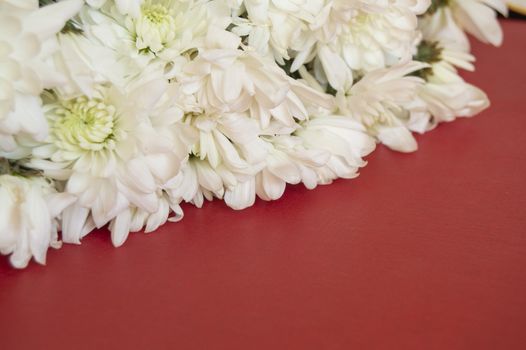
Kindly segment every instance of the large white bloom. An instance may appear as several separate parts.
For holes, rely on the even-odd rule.
[[[209,31],[205,42],[206,46],[200,50],[197,56],[183,68],[183,74],[179,79],[184,92],[196,97],[197,109],[189,108],[184,120],[186,125],[193,127],[199,134],[198,140],[192,148],[192,157],[177,179],[179,185],[175,185],[169,193],[174,198],[181,198],[200,206],[204,199],[223,198],[228,205],[236,209],[242,209],[252,205],[255,199],[255,176],[265,165],[265,158],[268,151],[261,137],[265,135],[289,134],[299,127],[298,121],[308,119],[308,107],[313,106],[333,107],[332,97],[316,91],[308,86],[287,76],[276,64],[273,60],[263,57],[257,52],[242,45],[239,37],[220,28]]]
[[[290,68],[293,73],[303,65],[315,59],[314,67],[318,80],[328,82],[337,91],[350,88],[353,81],[353,76],[362,71],[369,71],[395,64],[402,60],[409,60],[418,37],[416,15],[424,13],[430,3],[430,0],[392,1],[361,0],[355,1],[336,0],[294,1],[270,1],[244,0],[240,12],[246,9],[246,18],[235,18],[234,23],[238,26],[233,30],[240,35],[248,35],[248,43],[264,54],[271,53],[279,64],[283,64],[289,59],[293,60]]]
[[[114,3],[108,1],[93,8],[85,7],[81,13],[82,27],[87,38],[109,49],[115,60],[127,62],[127,74],[131,75],[139,73],[143,67],[152,60],[161,60],[166,63],[170,63],[183,53],[193,50],[201,46],[202,40],[206,34],[209,26],[213,24],[222,28],[226,28],[230,21],[228,9],[221,1],[211,1],[199,0],[195,1],[175,0],[139,0],[135,1],[118,1]],[[93,57],[94,61],[101,57]],[[90,56],[89,50],[85,55]]]
[[[342,1],[328,1],[316,14],[315,21],[302,33],[304,45],[297,53],[292,66],[293,71],[313,57],[313,54],[316,58],[314,67],[317,78],[321,81],[326,81],[337,91],[347,90],[353,82],[353,76],[392,65],[401,62],[410,60],[414,46],[419,37],[417,29],[417,15],[423,13],[429,5],[429,0],[401,1],[367,1],[363,0],[354,2]]]
[[[411,55],[414,44],[418,36],[416,14],[420,14],[422,9],[426,9],[428,1],[420,1],[417,12],[405,2],[392,1],[385,5],[377,3],[362,3],[356,15],[351,18],[349,25],[349,29],[338,35],[336,43],[325,43],[329,48],[341,56],[352,70],[358,70],[369,71],[395,64],[402,60],[407,60]],[[327,66],[322,57],[322,62],[327,71]]]
[[[159,209],[159,192],[162,185],[177,174],[181,163],[186,158],[188,150],[182,143],[175,125],[182,114],[172,108],[165,95],[167,91],[166,82],[162,79],[141,80],[123,92],[112,86],[100,86],[92,97],[82,96],[66,100],[53,96],[45,107],[51,130],[50,136],[43,145],[34,149],[32,165],[41,169],[54,178],[67,181],[64,191],[78,195],[78,202],[64,213],[63,237],[66,242],[78,243],[80,238],[94,227],[101,227],[113,219],[120,221],[127,215],[128,206],[132,205],[151,213]],[[122,245],[129,231],[111,231],[114,245]]]
[[[39,264],[45,264],[47,250],[50,246],[56,248],[60,247],[57,231],[59,228],[57,219],[63,210],[75,200],[74,196],[64,193],[57,193],[52,184],[41,177],[24,178],[19,176],[0,175],[0,202],[2,206],[0,212],[0,254],[11,254],[10,261],[15,268],[25,268],[32,256]]]
[[[58,49],[54,35],[61,30],[68,19],[72,17],[80,8],[83,2],[79,0],[70,0],[39,8],[38,1],[28,0],[13,1],[1,0],[0,5],[0,150],[13,152],[17,145],[17,137],[28,137],[43,141],[48,132],[46,122],[41,109],[41,102],[39,96],[43,89],[53,87],[61,82],[60,76],[44,62],[52,53]]]

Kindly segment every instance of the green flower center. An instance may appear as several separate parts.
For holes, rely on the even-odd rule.
[[[450,0],[432,0],[430,6],[425,14],[427,15],[431,15],[435,13],[441,8],[448,6],[450,6]]]
[[[134,33],[136,47],[140,52],[145,53],[152,52],[156,54],[164,49],[166,45],[173,41],[177,33],[176,22],[174,16],[173,2],[165,0],[147,0],[141,6],[141,15],[136,18],[127,17],[127,28]]]
[[[414,61],[426,62],[424,63],[433,64],[442,61],[442,49],[439,42],[434,42],[423,40],[419,45],[417,49],[417,53],[413,57]],[[428,67],[412,73],[411,75],[420,77],[426,81],[433,73],[433,69],[430,67]]]
[[[114,149],[116,140],[115,127],[117,122],[115,107],[107,104],[103,100],[96,98],[90,99],[84,96],[78,98],[62,102],[54,111],[50,122],[53,135],[55,139],[55,143],[59,148],[70,151],[99,151],[105,149]]]
[[[146,5],[146,4],[142,6],[142,15],[148,20],[154,24],[160,24],[166,21],[170,15],[169,14],[167,8],[160,4],[156,4]]]

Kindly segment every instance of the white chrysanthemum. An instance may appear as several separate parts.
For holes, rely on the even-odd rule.
[[[301,30],[306,30],[308,23],[313,21],[315,16],[310,12],[312,11],[307,0],[285,0],[273,1],[246,0],[232,5],[235,15],[233,19],[234,27],[232,31],[240,36],[247,36],[248,40],[248,45],[264,56],[270,55],[281,65],[291,58],[289,50],[299,43]]]
[[[241,158],[254,161],[249,173],[241,174],[231,170],[227,164],[213,167],[207,159],[193,157],[169,186],[173,189],[168,192],[172,198],[178,198],[202,207],[204,199],[210,200],[215,197],[224,199],[227,205],[235,209],[243,209],[254,204],[256,195],[265,200],[275,200],[283,195],[286,185],[302,183],[309,189],[315,188],[319,183],[326,184],[339,177],[350,178],[357,176],[358,169],[366,163],[361,159],[375,148],[374,139],[369,136],[362,125],[348,118],[330,115],[326,112],[316,117],[311,116],[308,121],[302,122],[300,128],[292,135],[262,135],[250,138],[251,142],[250,147],[239,142],[231,144],[233,154]]]
[[[57,193],[51,183],[40,177],[25,178],[20,176],[0,175],[0,201],[2,205],[0,212],[0,254],[11,254],[10,261],[15,268],[25,268],[32,257],[40,264],[45,264],[47,250],[50,246],[56,248],[60,247],[57,231],[59,227],[57,219],[63,210],[75,200],[74,196],[64,193]]]
[[[55,86],[61,81],[59,76],[44,61],[58,48],[55,39],[55,34],[62,29],[67,20],[77,12],[82,5],[82,0],[70,0],[39,8],[37,1],[8,1],[2,0],[0,6],[0,150],[14,151],[17,145],[16,137],[20,136],[43,140],[47,134],[47,125],[41,109],[41,102],[39,96],[43,89]]]
[[[330,1],[321,8],[314,21],[302,35],[303,48],[295,48],[297,53],[292,66],[292,71],[297,69],[303,64],[316,56],[316,61],[314,67],[317,78],[321,81],[327,81],[336,91],[344,91],[350,87],[357,72],[366,72],[399,63],[410,59],[415,43],[419,37],[417,29],[417,15],[423,13],[429,4],[429,0],[401,1],[367,1],[363,0],[354,2],[338,1]]]
[[[454,22],[450,13],[446,10],[436,12],[433,16],[426,16],[426,20],[421,24],[425,40],[419,44],[417,56],[421,60],[429,63],[430,67],[423,71],[422,76],[426,79],[426,83],[419,88],[418,100],[425,105],[423,112],[421,103],[414,104],[411,110],[411,130],[423,132],[432,128],[440,122],[452,121],[457,117],[467,117],[475,115],[489,106],[489,100],[483,91],[465,81],[457,72],[457,68],[473,71],[475,58],[467,52],[468,47],[464,41],[458,39],[464,35]]]
[[[195,93],[200,104],[221,113],[243,113],[248,111],[251,117],[258,121],[262,129],[268,128],[273,121],[287,128],[294,128],[297,120],[304,120],[307,116],[306,104],[323,106],[328,108],[332,107],[332,100],[330,96],[319,93],[299,82],[289,77],[272,61],[262,57],[256,52],[247,48],[243,50],[239,49],[242,41],[239,37],[229,32],[218,30],[210,30],[207,36],[206,48],[201,50],[198,55],[185,69],[186,76],[181,79],[186,93]]]
[[[182,200],[191,202],[200,207],[204,198],[210,200],[214,197],[224,198],[228,205],[238,209],[249,205],[245,203],[232,202],[226,197],[227,193],[240,184],[253,177],[261,168],[264,155],[260,147],[259,136],[261,132],[257,122],[249,117],[248,114],[231,113],[208,115],[204,112],[198,113],[194,112],[186,115],[184,119],[185,126],[193,128],[198,135],[196,142],[191,147],[191,158],[176,179],[165,186],[173,203]]]
[[[357,176],[359,168],[365,166],[366,162],[362,158],[371,153],[375,148],[375,140],[367,134],[367,130],[359,123],[346,117],[340,115],[336,115],[321,111],[319,115],[311,117],[309,121],[303,124],[301,129],[297,130],[294,135],[302,139],[304,147],[312,152],[315,150],[327,152],[330,156],[326,164],[320,167],[310,167],[317,173],[317,182],[320,184],[328,184],[337,178],[353,178]],[[303,175],[302,180],[308,188],[307,177]]]
[[[486,94],[478,88],[464,81],[455,73],[444,71],[434,76],[433,81],[427,82],[419,92],[419,96],[426,102],[428,110],[434,118],[431,124],[443,122],[452,121],[458,117],[471,117],[481,112],[489,106],[489,100]]]
[[[147,64],[150,60],[158,58],[169,63],[183,52],[200,47],[204,35],[212,24],[225,28],[230,22],[228,9],[222,1],[142,0],[140,1],[127,1],[107,2],[94,8],[87,7],[81,12],[81,17],[85,34],[90,40],[94,40],[111,49],[117,60],[127,60],[140,66]]]
[[[503,38],[503,33],[497,18],[497,11],[506,16],[508,12],[505,2],[501,0],[452,0],[451,3],[453,14],[459,24],[464,30],[473,35],[478,39],[486,43],[490,43],[497,46],[501,45]]]
[[[457,23],[450,8],[444,5],[440,6],[435,2],[433,5],[425,15],[420,17],[418,25],[424,40],[431,41],[443,41],[448,43],[449,45],[457,47],[459,50],[468,51],[470,47],[469,40],[467,36]]]
[[[139,82],[123,93],[114,87],[100,86],[91,98],[84,96],[66,100],[54,97],[45,107],[51,131],[47,143],[34,149],[32,165],[45,171],[48,175],[61,180],[67,180],[65,191],[78,196],[78,202],[64,213],[63,237],[66,242],[78,243],[80,238],[95,226],[100,227],[112,220],[122,221],[128,207],[132,205],[151,213],[156,212],[160,206],[158,193],[162,185],[178,174],[181,162],[187,157],[188,147],[183,145],[175,125],[178,121],[177,111],[166,110],[170,105],[165,101],[166,83],[162,80],[154,79],[149,81]],[[121,245],[127,237],[128,231],[111,231],[114,245]],[[159,118],[167,121],[164,126],[160,121],[151,121]]]
[[[292,135],[282,135],[264,138],[269,149],[265,167],[256,177],[256,192],[259,197],[265,200],[274,200],[280,198],[284,192],[286,184],[297,184],[301,182],[309,189],[313,189],[319,184],[327,184],[337,177],[350,178],[357,176],[357,169],[365,165],[362,158],[374,150],[375,146],[374,139],[367,135],[363,126],[356,122],[347,118],[320,112],[318,116],[312,117],[307,121]]]
[[[147,2],[142,5],[140,16],[128,19],[128,28],[136,37],[136,45],[138,50],[149,50],[154,53],[160,52],[170,43],[175,39],[176,33],[176,28],[175,11],[166,7],[161,3]]]
[[[414,101],[417,95],[417,89],[424,81],[420,78],[408,75],[427,66],[417,62],[410,62],[405,64],[377,70],[367,74],[357,83],[352,87],[346,95],[338,94],[339,105],[341,112],[362,123],[370,134],[384,144],[395,150],[403,152],[411,152],[417,149],[416,141],[400,117],[404,115],[406,107]]]
[[[433,118],[429,118],[430,123],[426,128],[431,128],[438,123],[452,121],[458,117],[470,117],[476,115],[489,106],[489,99],[483,91],[476,87],[464,81],[450,62],[446,59],[432,64],[426,83],[419,87],[418,94],[419,98],[425,102],[429,113]]]
[[[79,35],[74,33],[62,33],[56,36],[60,46],[60,50],[53,55],[51,60],[56,70],[60,72],[65,78],[65,83],[55,88],[60,95],[66,98],[70,98],[80,95],[93,96],[97,86],[107,81],[111,81],[114,85],[124,86],[127,76],[126,71],[130,72],[134,72],[135,65],[116,64],[113,52],[96,41],[90,40],[83,35]]]
[[[234,33],[248,36],[248,43],[264,55],[270,53],[279,64],[285,64],[285,60],[293,59],[290,71],[294,72],[304,64],[316,59],[314,66],[317,78],[322,81],[327,82],[336,90],[347,90],[352,84],[354,72],[369,71],[391,65],[410,58],[418,36],[416,15],[424,13],[431,1],[427,0],[401,0],[381,1],[371,0],[347,1],[343,0],[287,1],[268,1],[246,0],[237,2],[244,4],[239,11],[243,16],[234,18]],[[246,17],[242,10],[246,9]]]
[[[329,45],[331,49],[335,48],[337,53],[342,56],[347,64],[353,71],[360,70],[368,72],[372,70],[382,68],[397,63],[402,59],[408,59],[411,55],[413,46],[417,36],[417,20],[415,14],[407,8],[388,5],[389,7],[378,12],[361,12],[351,19],[348,32],[340,35],[335,45]],[[329,67],[324,66],[325,70]]]
[[[289,77],[272,61],[247,48],[241,48],[241,39],[235,35],[218,29],[209,31],[206,40],[206,48],[200,49],[197,56],[183,68],[183,74],[180,78],[182,91],[196,97],[198,108],[193,110],[190,105],[184,119],[186,125],[193,127],[199,135],[198,140],[192,148],[192,157],[177,179],[181,185],[174,186],[170,194],[173,198],[181,198],[200,206],[204,199],[223,198],[228,205],[236,209],[241,209],[253,204],[255,197],[255,176],[263,167],[267,150],[261,138],[262,135],[289,134],[299,127],[298,121],[307,119],[308,114],[306,106],[332,106],[332,97],[319,92]]]
[[[435,31],[448,31],[448,41],[454,41],[463,45],[465,49],[469,49],[469,42],[463,31],[470,33],[482,42],[498,46],[502,43],[503,37],[503,33],[497,18],[497,12],[507,16],[508,10],[505,1],[499,0],[486,1],[482,0],[435,0],[428,14],[421,19],[421,26],[425,32],[430,30]]]
[[[318,180],[316,172],[313,168],[322,167],[327,163],[330,157],[330,153],[323,150],[310,150],[305,147],[301,138],[293,135],[278,135],[264,138],[268,152],[265,162],[265,168],[257,175],[256,182],[256,192],[259,197],[265,200],[275,200],[281,197],[285,190],[286,184],[293,184],[304,183],[307,188],[312,189],[317,186]]]

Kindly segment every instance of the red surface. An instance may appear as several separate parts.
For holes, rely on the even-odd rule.
[[[91,235],[81,245],[50,252],[46,268],[33,264],[24,271],[11,270],[5,258],[0,259],[0,349],[116,349],[121,348],[170,349],[448,349],[526,349],[526,95],[526,77],[524,65],[526,22],[505,22],[505,46],[499,50],[477,44],[474,49],[478,57],[478,72],[467,77],[490,94],[494,107],[475,118],[445,125],[419,139],[420,151],[406,156],[379,147],[357,181],[342,181],[310,192],[300,187],[290,188],[282,200],[270,203],[260,201],[252,208],[239,213],[229,210],[220,202],[208,203],[203,210],[185,207],[186,218],[180,223],[166,225],[153,235],[134,234],[122,249],[114,249],[105,230]]]

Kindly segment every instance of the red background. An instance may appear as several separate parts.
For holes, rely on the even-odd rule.
[[[153,235],[133,234],[122,249],[113,249],[105,229],[88,236],[81,246],[65,246],[62,250],[49,252],[46,268],[33,263],[24,271],[11,270],[5,257],[0,258],[0,349],[26,348],[83,349],[107,348],[248,349],[506,349],[526,349],[526,119],[524,103],[526,99],[526,22],[503,22],[506,42],[501,50],[475,43],[474,50],[478,58],[477,73],[466,75],[469,80],[483,88],[491,98],[494,106],[477,117],[442,126],[419,139],[420,151],[407,156],[379,147],[358,179],[339,182],[310,191],[298,186],[290,188],[282,200],[270,203],[258,201],[253,208],[236,213],[218,201],[206,204],[203,210],[185,206],[186,218],[180,223],[166,225]]]

